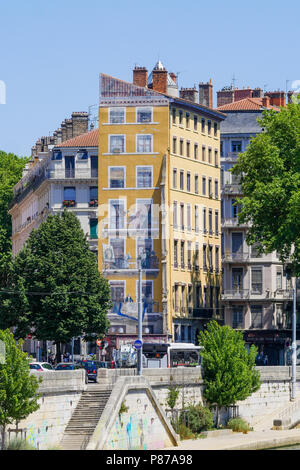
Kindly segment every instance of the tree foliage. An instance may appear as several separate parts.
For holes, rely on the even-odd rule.
[[[287,260],[293,250],[291,258],[294,274],[300,276],[300,102],[291,104],[279,112],[271,111],[265,111],[259,123],[263,129],[262,133],[253,138],[244,153],[239,155],[237,163],[232,170],[235,175],[240,175],[243,195],[241,211],[239,215],[239,221],[249,223],[250,227],[247,237],[248,244],[258,243],[263,251],[268,253],[276,250],[280,254],[282,261]]]
[[[210,405],[216,405],[219,407],[233,405],[237,401],[245,399],[254,392],[259,389],[260,385],[259,373],[255,368],[255,361],[257,350],[255,346],[251,346],[248,352],[243,339],[243,333],[235,330],[228,326],[220,326],[216,321],[210,321],[206,331],[200,333],[199,340],[199,344],[205,348],[201,352],[203,359],[204,385],[205,385],[204,396]]]
[[[0,340],[5,346],[5,355],[0,362],[0,425],[2,428],[2,449],[4,448],[5,440],[5,429],[7,425],[20,421],[39,408],[37,401],[39,397],[37,393],[40,380],[38,381],[36,377],[30,374],[29,362],[27,358],[27,354],[22,351],[22,342],[16,342],[12,333],[8,330],[4,331],[0,330]]]
[[[13,188],[14,186],[22,176],[22,171],[28,159],[26,158],[21,158],[11,153],[6,153],[0,150],[0,287],[6,285],[8,281],[9,265],[11,258],[11,218],[8,212],[8,206],[13,196]]]
[[[95,335],[100,336],[106,334],[108,323],[106,314],[110,306],[110,289],[108,283],[99,272],[95,255],[90,251],[89,246],[78,219],[75,215],[65,210],[62,214],[50,215],[37,229],[32,231],[24,247],[13,260],[10,291],[3,303],[0,312],[0,327],[16,327],[15,332],[16,337],[23,338],[31,331],[38,340],[50,340],[56,343],[68,343],[73,337],[82,336],[86,339],[90,339]]]

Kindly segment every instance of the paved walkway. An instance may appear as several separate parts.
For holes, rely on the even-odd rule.
[[[300,444],[300,429],[295,429],[291,430],[281,430],[250,431],[248,434],[239,433],[235,433],[200,439],[181,441],[178,447],[172,447],[165,450],[169,450],[231,450],[254,450],[271,448],[296,444]]]

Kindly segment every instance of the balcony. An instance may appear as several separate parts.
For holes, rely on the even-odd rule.
[[[231,290],[224,290],[223,294],[222,295],[222,300],[244,300],[249,299],[250,295],[250,293],[249,289],[235,289]]]
[[[89,207],[98,207],[98,200],[96,199],[91,199],[89,202]]]
[[[231,184],[225,183],[221,190],[223,194],[232,195],[242,195],[241,185],[237,184]]]
[[[237,253],[229,252],[229,251],[222,255],[222,262],[225,263],[244,263],[249,261],[250,257],[250,253],[248,252],[235,252]]]
[[[62,204],[64,208],[71,208],[76,206],[76,201],[74,200],[64,200]]]
[[[132,259],[127,256],[120,256],[110,260],[103,260],[103,268],[104,272],[111,271],[115,271],[119,272],[121,269],[124,274],[124,271],[133,271],[138,272],[138,259]],[[155,255],[149,255],[141,259],[141,266],[142,270],[151,271],[159,271],[159,258]]]
[[[221,224],[223,228],[232,228],[236,227],[241,228],[248,228],[248,224],[244,223],[239,223],[239,221],[238,217],[235,217],[231,218],[224,218],[221,220]]]

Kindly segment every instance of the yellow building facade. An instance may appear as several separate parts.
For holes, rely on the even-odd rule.
[[[220,121],[224,118],[222,114],[199,105],[146,88],[137,86],[102,74],[100,78],[99,131],[99,208],[98,213],[99,267],[111,285],[113,307],[109,315],[111,326],[109,332],[113,348],[135,340],[137,333],[136,304],[138,297],[138,259],[141,264],[143,276],[143,334],[146,342],[186,341],[194,342],[199,331],[209,319],[219,316],[221,242],[220,237]]]

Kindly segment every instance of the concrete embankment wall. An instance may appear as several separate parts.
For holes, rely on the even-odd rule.
[[[260,389],[245,400],[237,403],[239,414],[242,416],[251,424],[263,415],[268,414],[290,402],[291,367],[281,366],[265,366],[258,368],[261,378],[261,384]],[[203,393],[204,387],[202,374],[200,368],[177,368],[173,369],[144,369],[143,374],[148,380],[157,397],[160,404],[164,409],[168,408],[167,401],[170,387],[175,386],[179,387],[180,391],[178,399],[176,403],[176,408],[181,408],[189,404],[200,403],[204,404]],[[136,375],[136,369],[118,369],[114,370],[104,369],[99,369],[98,373],[99,383],[110,388],[114,384],[118,377],[125,375]],[[297,367],[297,392],[300,393],[300,367]],[[224,424],[228,416],[228,411],[223,409],[221,420]]]
[[[40,408],[35,412],[19,423],[18,429],[26,429],[26,438],[29,443],[40,449],[46,449],[52,446],[58,445],[62,437],[65,428],[72,414],[75,409],[83,391],[87,388],[85,381],[85,370],[70,371],[40,372],[32,371],[31,373],[37,377],[42,377],[43,379],[38,392],[41,396],[38,401]],[[15,428],[15,425],[9,425],[8,428]],[[11,439],[17,435],[11,433]],[[7,431],[6,436],[7,441],[9,436]]]

